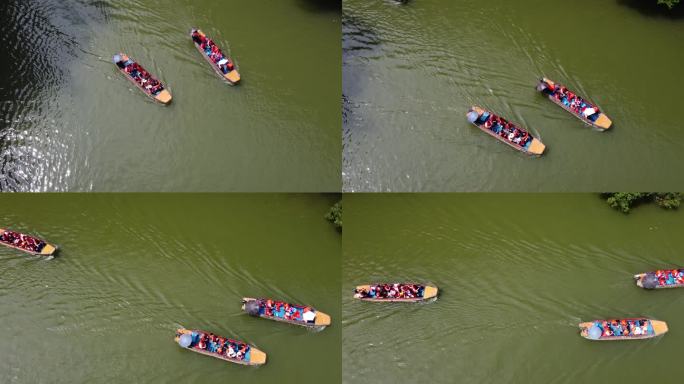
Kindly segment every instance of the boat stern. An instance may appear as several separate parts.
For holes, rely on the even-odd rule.
[[[249,365],[262,365],[266,363],[267,357],[266,353],[256,348],[252,347],[251,346],[249,353],[250,356]]]
[[[527,150],[527,153],[537,156],[541,156],[545,150],[545,145],[539,140],[535,138],[533,138]]]
[[[438,288],[436,287],[430,286],[426,286],[424,291],[423,298],[425,300],[437,297],[438,293]]]
[[[50,256],[54,254],[56,252],[57,248],[57,247],[50,244],[46,244],[41,251],[40,254],[44,256]]]
[[[180,339],[180,335],[192,333],[193,332],[184,328],[178,328],[175,334],[174,340],[177,344],[179,340]]]
[[[635,284],[639,287],[643,288],[643,285],[642,281],[645,274],[637,274],[633,276],[634,280],[635,280]]]
[[[361,290],[365,290],[366,292],[370,291],[370,285],[361,285],[355,287],[355,291],[354,298],[356,298],[361,299],[362,297],[358,294],[356,292]]]
[[[585,338],[589,339],[588,335],[588,331],[589,329],[593,324],[593,322],[582,322],[584,323],[579,323],[580,335]]]
[[[331,323],[331,318],[329,315],[319,311],[316,311],[316,315],[314,325],[317,326],[329,326]]]
[[[234,69],[228,73],[224,75],[224,77],[229,83],[233,84],[237,84],[241,79],[240,75],[237,70]]]
[[[668,328],[667,323],[663,321],[654,320],[650,320],[652,326],[655,334],[657,336],[667,333],[669,329]]]
[[[172,99],[172,97],[169,91],[165,89],[155,96],[155,100],[156,100],[161,103],[166,105],[170,103]]]
[[[607,130],[608,129],[612,126],[612,121],[604,114],[602,112],[594,123],[595,126],[603,130]]]
[[[481,115],[484,111],[485,110],[478,106],[471,106],[469,110],[467,111],[466,116],[469,112],[473,111],[477,113],[479,115]]]

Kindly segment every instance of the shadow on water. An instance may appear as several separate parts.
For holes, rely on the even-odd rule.
[[[680,4],[675,5],[671,10],[665,4],[658,4],[656,0],[617,0],[618,4],[631,8],[646,16],[653,17],[661,17],[680,20],[684,18],[684,6]]]
[[[81,40],[85,38],[84,28],[92,20],[98,20],[104,13],[106,5],[102,2],[87,4],[77,1],[41,0],[8,0],[0,9],[0,42],[4,53],[0,65],[0,191],[18,191],[35,190],[36,179],[41,172],[37,170],[44,166],[44,153],[52,150],[49,138],[50,132],[39,128],[41,105],[54,99],[62,86],[66,83],[68,63],[75,59],[81,49]]]
[[[308,10],[318,12],[334,12],[341,13],[342,8],[342,4],[341,0],[298,0],[302,7]]]

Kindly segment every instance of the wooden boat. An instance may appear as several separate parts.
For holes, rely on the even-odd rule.
[[[228,357],[226,353],[219,354],[218,352],[212,352],[207,349],[200,349],[198,346],[199,337],[203,334],[209,334],[211,333],[199,330],[190,330],[182,328],[177,330],[174,340],[182,347],[204,355],[209,356],[233,363],[245,365],[262,365],[266,363],[267,354],[252,346],[242,342],[226,338],[227,342],[239,345],[245,345],[248,347],[248,351],[243,359],[234,358]],[[190,335],[193,343],[186,347],[181,343],[185,340],[180,340],[185,335]]]
[[[493,116],[500,119],[506,123],[508,122],[489,111],[477,106],[472,106],[466,115],[471,123],[491,136],[505,143],[515,149],[524,153],[536,156],[540,156],[545,151],[545,145],[538,139],[532,136],[527,130],[523,129],[515,124],[511,124],[513,128],[515,128],[524,134],[528,134],[528,138],[523,146],[512,141],[507,137],[499,134],[502,130],[501,125],[486,126],[491,123],[486,121],[489,116]],[[494,127],[496,131],[491,128]]]
[[[580,331],[581,336],[590,340],[625,340],[644,339],[656,337],[664,334],[668,331],[668,327],[666,323],[662,321],[655,320],[644,318],[630,318],[626,319],[596,320],[589,322],[584,322],[579,324]],[[620,323],[620,329],[624,330],[625,323],[633,325],[636,320],[642,324],[641,328],[645,326],[647,331],[646,334],[635,334],[631,331],[626,335],[606,335],[603,330],[607,322],[612,322],[615,321]]]
[[[131,59],[127,55],[123,53],[119,53],[113,57],[113,61],[117,69],[130,81],[139,89],[146,95],[155,101],[166,105],[170,103],[172,99],[172,97],[170,93],[158,79],[154,78],[156,80],[161,84],[162,90],[154,94],[153,94],[147,90],[140,84],[130,74],[125,71],[125,66],[121,66],[121,64],[130,60],[130,63],[136,63]]]
[[[433,286],[413,283],[382,283],[379,284],[360,285],[356,287],[354,297],[363,301],[386,302],[417,302],[436,298],[438,294],[438,288]],[[376,288],[388,285],[393,286],[397,284],[400,286],[407,285],[416,286],[419,288],[417,296],[411,297],[373,297],[368,293],[371,293],[373,288],[378,289]]]
[[[547,98],[567,111],[585,123],[600,130],[606,130],[610,128],[613,122],[604,114],[600,110],[595,104],[590,102],[587,100],[576,95],[575,96],[579,97],[587,106],[596,110],[598,114],[594,120],[575,111],[568,106],[567,106],[560,100],[554,97],[553,90],[557,87],[561,87],[566,88],[560,84],[557,84],[546,78],[542,78],[537,87],[537,90],[543,93]]]
[[[660,289],[684,287],[684,269],[674,269],[670,270],[661,270],[633,275],[637,286],[646,289]]]
[[[309,327],[324,327],[331,324],[331,320],[330,316],[313,308],[305,306],[280,302],[268,299],[243,298],[242,310],[248,313],[249,315],[292,324]],[[294,316],[290,315],[286,315],[285,305],[296,310]],[[267,310],[267,302],[270,302],[278,309]]]
[[[224,74],[218,64],[212,61],[212,60],[204,51],[200,46],[200,44],[193,39],[193,43],[196,48],[200,53],[203,58],[209,63],[212,68],[219,76],[230,84],[233,85],[237,84],[241,79],[240,75],[235,67],[227,73]],[[196,31],[203,38],[207,38],[205,34],[201,30],[193,28],[190,32],[191,40],[193,33]],[[228,56],[224,55],[224,57],[229,63],[233,63],[231,59]]]
[[[16,232],[5,229],[0,228],[0,244],[12,248],[28,253],[32,255],[49,257],[54,255],[57,250],[57,246],[48,243],[42,240],[28,235],[20,234]],[[24,248],[17,246],[12,243],[1,240],[5,236],[10,233],[24,236],[33,240],[35,243],[39,245],[39,248],[29,249],[31,248]]]

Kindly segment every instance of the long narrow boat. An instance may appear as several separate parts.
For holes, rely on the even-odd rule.
[[[143,86],[143,79],[141,72],[149,74],[142,66],[131,59],[124,53],[120,53],[113,56],[112,60],[119,71],[124,74],[124,76],[146,95],[155,101],[166,105],[170,103],[172,99],[170,92],[166,89],[160,81],[150,75],[144,81],[156,83],[155,88],[146,88],[149,86]]]
[[[584,322],[579,324],[580,331],[581,336],[590,340],[627,340],[644,339],[656,337],[665,334],[668,330],[667,324],[663,321],[654,320],[645,318],[627,318],[625,319],[595,320],[590,322]]]
[[[233,61],[227,56],[225,56],[212,40],[207,37],[201,30],[193,28],[190,32],[190,35],[193,43],[204,59],[209,63],[212,68],[219,76],[230,84],[233,85],[237,84],[241,79],[240,75],[234,65]],[[218,51],[218,54],[221,59],[215,62],[202,47],[207,47],[207,42],[209,50],[214,45]]]
[[[324,327],[330,325],[331,321],[330,316],[311,307],[277,301],[271,299],[255,298],[243,298],[243,302],[242,309],[249,315],[292,324],[309,327]]]
[[[537,90],[548,97],[547,98],[567,111],[585,123],[600,130],[606,130],[611,127],[612,121],[604,114],[600,110],[595,104],[588,101],[571,92],[565,87],[546,78],[542,78],[537,86]],[[574,107],[572,103],[574,101]]]
[[[670,270],[660,270],[644,273],[634,275],[634,279],[637,286],[646,289],[660,289],[684,287],[684,269],[674,269]]]
[[[248,344],[238,341],[217,336],[211,333],[199,330],[190,330],[182,328],[177,330],[174,340],[182,347],[204,355],[209,356],[233,363],[245,365],[262,365],[266,363],[266,354],[258,349]],[[215,341],[210,340],[214,338]]]
[[[354,297],[364,301],[387,302],[415,302],[427,300],[438,297],[438,287],[414,283],[381,283],[377,284],[361,285],[356,287],[354,293]]]
[[[5,229],[0,228],[0,244],[34,255],[48,257],[53,256],[57,249],[57,246],[48,243],[38,238]]]
[[[517,150],[532,155],[539,156],[545,151],[545,145],[538,139],[534,137],[526,130],[478,106],[472,106],[466,115],[470,122],[484,132]]]

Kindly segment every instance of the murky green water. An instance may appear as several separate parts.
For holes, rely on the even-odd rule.
[[[417,0],[402,5],[387,0],[343,0],[343,91],[345,95],[343,183],[346,191],[536,191],[681,190],[684,167],[680,156],[684,133],[678,112],[684,79],[680,74],[684,54],[680,40],[684,33],[684,17],[661,17],[645,13],[630,5],[639,1],[477,0]],[[468,107],[474,104],[482,105],[532,130],[547,146],[547,154],[539,159],[528,158],[471,126],[464,117]],[[603,133],[594,131],[537,93],[534,88],[538,78],[544,75],[561,82],[598,105],[614,120],[613,130]]]
[[[681,241],[684,219],[681,212],[667,212],[652,206],[641,206],[626,216],[611,209],[595,195],[502,195],[478,194],[464,195],[346,195],[343,247],[343,383],[385,382],[400,383],[433,382],[486,383],[611,383],[680,382],[677,371],[684,334],[684,290],[645,291],[634,286],[631,274],[655,269],[684,265],[684,245]],[[669,322],[670,332],[656,340],[593,343],[578,336],[578,322],[613,316],[647,316]],[[441,295],[435,303],[409,305],[368,303],[352,299],[354,284],[389,280],[431,281],[441,289]]]
[[[46,261],[0,246],[0,383],[72,383],[145,382],[164,383],[238,381],[261,382],[334,382],[340,379],[340,234],[322,217],[337,197],[317,195],[101,195],[5,195],[0,197],[0,225],[40,236],[62,247],[57,258]],[[250,342],[269,354],[267,365],[257,368],[240,366],[183,350],[173,342],[174,330],[180,326],[199,328]],[[239,310],[243,296],[273,296],[314,306],[332,316],[333,325],[320,332],[248,316]]]
[[[2,44],[9,54],[2,64],[4,80],[0,84],[0,189],[27,191],[340,191],[340,139],[340,9],[318,0],[210,1],[179,0],[160,2],[145,0],[107,1],[68,0],[10,1],[2,13]],[[154,104],[117,71],[110,58],[123,50],[163,81],[174,97],[169,107]],[[200,27],[235,60],[243,79],[241,86],[231,87],[221,81],[193,46],[187,33],[192,26]]]

